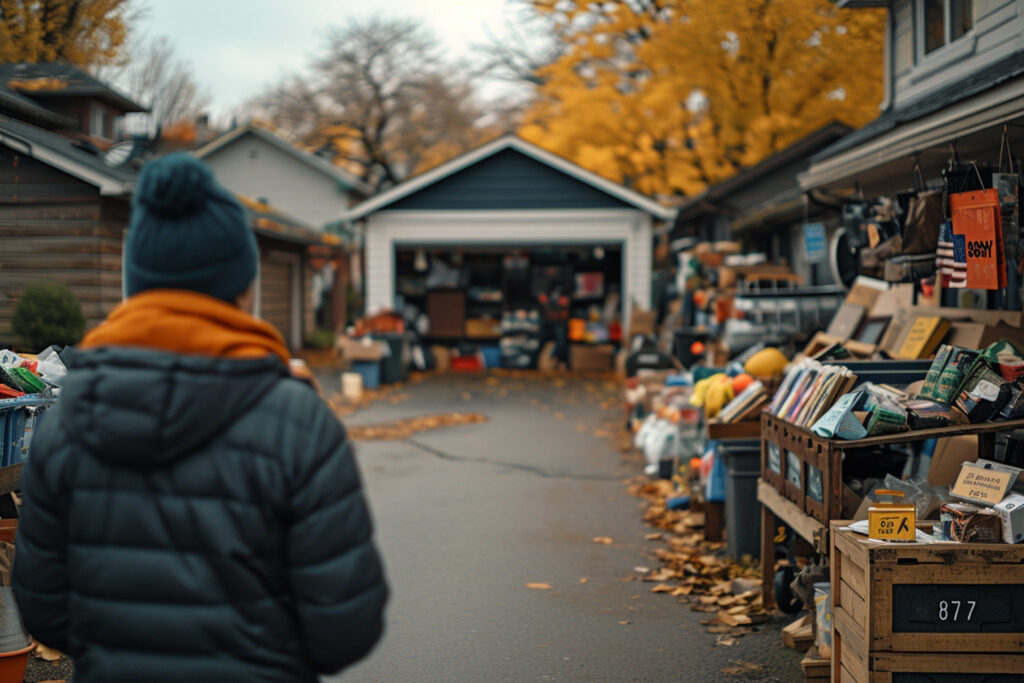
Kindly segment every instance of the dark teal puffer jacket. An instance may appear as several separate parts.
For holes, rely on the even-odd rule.
[[[316,681],[316,673],[335,672],[365,656],[381,636],[387,591],[356,464],[343,426],[311,388],[289,377],[278,359],[226,360],[126,348],[102,348],[76,354],[61,398],[40,422],[22,478],[23,507],[16,544],[13,585],[26,627],[38,640],[73,656],[76,683],[123,681]]]

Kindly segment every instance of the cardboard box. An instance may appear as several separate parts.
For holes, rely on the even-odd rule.
[[[871,310],[881,293],[888,290],[888,284],[883,281],[867,278],[862,276],[857,278],[847,295],[845,303],[856,305],[863,306],[868,310]]]
[[[931,486],[943,486],[950,487],[956,482],[964,462],[975,462],[978,458],[978,437],[974,435],[964,435],[938,439],[929,470],[927,479]]]
[[[657,312],[634,308],[631,315],[628,336],[626,340],[627,344],[637,335],[654,335],[656,331]]]
[[[879,344],[879,348],[883,349],[891,356],[897,355],[916,319],[920,317],[937,317],[951,322],[951,330],[948,343],[968,348],[984,348],[986,339],[990,343],[1004,337],[1013,342],[1016,338],[1024,345],[1024,330],[1019,330],[1022,320],[1021,313],[1016,311],[996,311],[950,308],[915,307],[899,311],[893,315],[889,325]],[[976,326],[979,324],[995,329],[989,330]]]
[[[612,368],[615,350],[612,345],[597,345],[571,344],[570,349],[570,368],[573,370],[596,371],[608,370]]]
[[[878,293],[873,304],[869,309],[868,317],[890,317],[901,311],[909,309],[913,306],[914,284],[896,284],[889,289]]]
[[[492,319],[465,319],[465,336],[471,338],[491,338],[500,336],[501,332],[500,322]]]
[[[1012,544],[1024,541],[1024,495],[1013,493],[993,507],[999,514],[1003,521],[1003,542]]]
[[[1004,339],[1009,341],[1019,348],[1024,348],[1024,329],[1004,324],[990,325],[974,322],[958,321],[951,323],[951,330],[946,343],[964,348],[975,349],[983,349],[996,342]]]
[[[451,351],[449,347],[445,346],[436,345],[432,347],[432,351],[435,361],[435,369],[441,372],[448,372],[451,368]]]
[[[952,519],[951,536],[954,541],[960,543],[999,543],[1002,539],[1002,517],[991,509],[978,507],[969,503],[946,503],[941,509],[943,514],[948,514]]]
[[[382,342],[373,341],[368,338],[356,339],[345,337],[339,337],[336,342],[335,349],[344,359],[351,362],[367,362],[380,361],[388,352],[388,347]]]

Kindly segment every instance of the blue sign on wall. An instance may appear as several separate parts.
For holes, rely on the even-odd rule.
[[[804,225],[804,238],[806,257],[807,263],[818,263],[826,260],[826,246],[825,229],[823,223],[809,223]]]

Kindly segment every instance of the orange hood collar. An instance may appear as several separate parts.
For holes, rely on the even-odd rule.
[[[131,297],[120,304],[104,322],[86,334],[79,348],[88,349],[103,346],[129,346],[149,348],[187,355],[198,355],[222,358],[255,358],[276,354],[287,367],[289,354],[281,335],[273,326],[252,316],[233,305],[207,295],[188,290],[148,290]]]

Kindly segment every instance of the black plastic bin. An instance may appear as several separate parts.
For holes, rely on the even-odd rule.
[[[760,506],[757,499],[757,481],[760,475],[761,444],[759,440],[731,440],[719,442],[718,449],[726,468],[726,509],[727,553],[736,559],[748,554],[756,560],[760,553]]]
[[[372,335],[373,339],[387,343],[390,353],[381,360],[380,382],[384,385],[389,385],[407,380],[409,363],[411,358],[411,346],[405,334],[393,334],[377,333]]]

